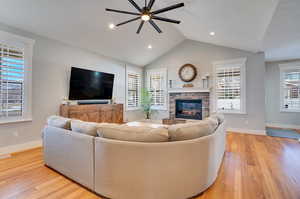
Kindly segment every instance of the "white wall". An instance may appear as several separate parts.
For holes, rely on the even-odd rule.
[[[280,112],[280,72],[279,65],[287,63],[296,62],[300,63],[300,60],[294,60],[296,61],[292,61],[286,62],[288,61],[276,62],[267,62],[266,65],[266,83],[265,81],[266,89],[266,121],[268,125],[272,126],[285,127],[296,128],[300,128],[300,113],[282,112]]]
[[[194,41],[190,40],[186,40],[169,52],[152,63],[146,66],[146,69],[155,68],[168,68],[168,79],[174,80],[180,82],[178,75],[178,71],[181,66],[187,63],[194,64],[197,68],[199,73],[196,80],[193,83],[201,87],[201,77],[208,73],[212,75],[213,73],[213,67],[212,62],[247,57],[246,74],[246,92],[247,90],[246,99],[246,108],[247,114],[226,114],[225,116],[227,121],[228,127],[238,130],[247,130],[259,133],[265,131],[265,100],[264,77],[265,70],[264,53],[252,53],[240,50],[218,46]],[[169,111],[161,111],[154,115],[155,119],[165,118],[169,117]],[[211,109],[212,107],[212,93],[211,95]]]
[[[41,139],[41,132],[47,117],[53,114],[58,114],[59,106],[63,98],[68,95],[68,86],[70,70],[71,66],[83,67],[88,69],[106,72],[115,74],[114,96],[116,97],[117,102],[125,104],[125,63],[120,62],[100,55],[66,45],[62,43],[12,28],[2,24],[0,24],[0,30],[9,32],[36,40],[34,48],[33,59],[33,121],[30,122],[0,125],[0,148],[5,146],[12,145],[21,144]],[[139,115],[132,112],[127,112],[126,117],[131,120],[140,119]],[[142,72],[142,68],[135,66],[129,66],[136,70]]]

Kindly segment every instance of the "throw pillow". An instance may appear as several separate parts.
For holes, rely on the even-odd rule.
[[[70,130],[71,120],[71,119],[58,116],[54,116],[56,115],[48,117],[47,122],[48,125],[51,126],[59,128],[61,128],[65,129]]]

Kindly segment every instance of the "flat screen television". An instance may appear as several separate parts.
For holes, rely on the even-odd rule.
[[[70,84],[69,95],[69,100],[108,100],[112,99],[114,79],[114,74],[111,74],[107,73],[88,70],[74,67],[72,67],[71,70]]]

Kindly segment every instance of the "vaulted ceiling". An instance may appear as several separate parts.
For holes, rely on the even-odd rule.
[[[110,30],[107,24],[121,22],[131,18],[132,16],[104,12],[105,8],[112,8],[132,11],[136,10],[125,0],[28,0],[24,1],[18,0],[0,0],[1,4],[0,11],[0,22],[81,48],[141,66],[146,65],[171,49],[184,40],[188,39],[246,50],[255,52],[260,51],[265,51],[267,60],[291,59],[300,58],[300,25],[299,21],[300,15],[300,0],[188,0],[157,0],[154,9],[160,8],[180,2],[184,2],[187,6],[162,15],[171,18],[182,20],[181,25],[174,25],[163,22],[157,22],[164,33],[159,35],[148,23],[143,29],[140,35],[135,34],[139,24],[138,20],[115,30]],[[145,0],[136,0],[141,6]],[[146,49],[149,44],[153,46],[152,50]],[[215,32],[216,36],[211,36],[209,32]]]
[[[288,60],[295,59],[300,59],[300,0],[280,0],[275,13],[263,40],[263,48],[266,53],[266,57],[268,61]]]

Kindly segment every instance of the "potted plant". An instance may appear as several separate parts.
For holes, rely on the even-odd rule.
[[[152,98],[151,93],[146,89],[142,89],[141,94],[141,106],[145,115],[146,119],[150,119],[151,114]]]

